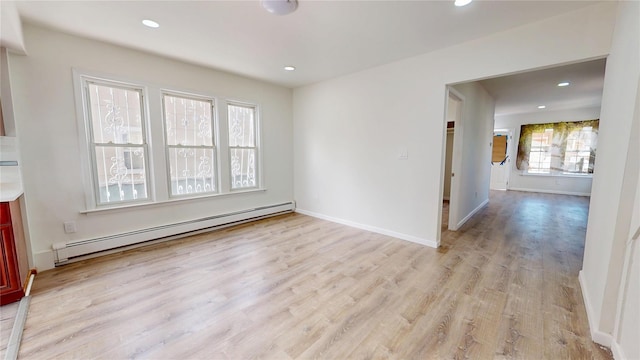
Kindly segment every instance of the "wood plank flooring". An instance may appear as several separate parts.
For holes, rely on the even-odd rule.
[[[81,262],[38,274],[33,287],[31,305],[19,354],[21,359],[116,359],[133,358],[156,359],[490,359],[612,359],[609,351],[591,342],[577,276],[581,266],[589,198],[513,192],[492,192],[489,204],[457,232],[443,232],[443,245],[439,250],[297,214],[285,215],[218,231]]]
[[[12,330],[18,310],[19,302],[15,302],[1,306],[0,307],[0,359],[4,359]]]

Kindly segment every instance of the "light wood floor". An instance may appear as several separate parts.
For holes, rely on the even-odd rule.
[[[19,302],[15,302],[1,306],[0,307],[0,359],[4,359],[6,351],[9,341],[13,326],[19,306]]]
[[[39,274],[36,278],[30,310],[19,355],[23,359],[112,359],[135,358],[160,359],[287,359],[291,358],[356,359],[382,358],[403,359],[491,359],[495,358],[556,359],[611,359],[611,354],[590,341],[586,315],[577,278],[581,265],[589,198],[512,192],[494,192],[488,205],[458,232],[444,232],[443,246],[438,250],[297,214],[286,215],[211,233],[82,262]]]

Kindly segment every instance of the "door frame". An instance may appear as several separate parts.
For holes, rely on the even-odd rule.
[[[444,186],[444,172],[446,160],[447,132],[447,123],[449,115],[449,102],[451,98],[457,99],[460,103],[459,110],[454,119],[454,130],[451,169],[452,173],[449,200],[449,213],[448,230],[457,231],[458,218],[459,192],[459,181],[456,180],[461,177],[461,157],[463,133],[464,129],[462,118],[465,106],[465,97],[451,86],[447,84],[444,105],[444,112],[442,138],[442,152],[440,178],[440,189],[438,217],[438,224],[442,224],[442,209]],[[440,245],[442,234],[441,226],[438,226],[437,244]]]

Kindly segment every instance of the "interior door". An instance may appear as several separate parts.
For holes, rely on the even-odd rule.
[[[492,144],[492,164],[491,171],[490,188],[494,190],[504,190],[508,189],[510,170],[509,166],[510,164],[509,152],[508,152],[511,141],[511,136],[510,132],[494,132]]]

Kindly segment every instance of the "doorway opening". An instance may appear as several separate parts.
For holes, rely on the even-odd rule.
[[[463,97],[453,89],[447,88],[447,103],[445,117],[445,121],[446,127],[444,160],[442,204],[441,219],[441,231],[452,229],[451,225],[456,224],[455,217],[457,207],[456,198],[457,190],[455,187],[455,150],[454,143],[455,145],[456,132],[460,130],[463,105]]]

